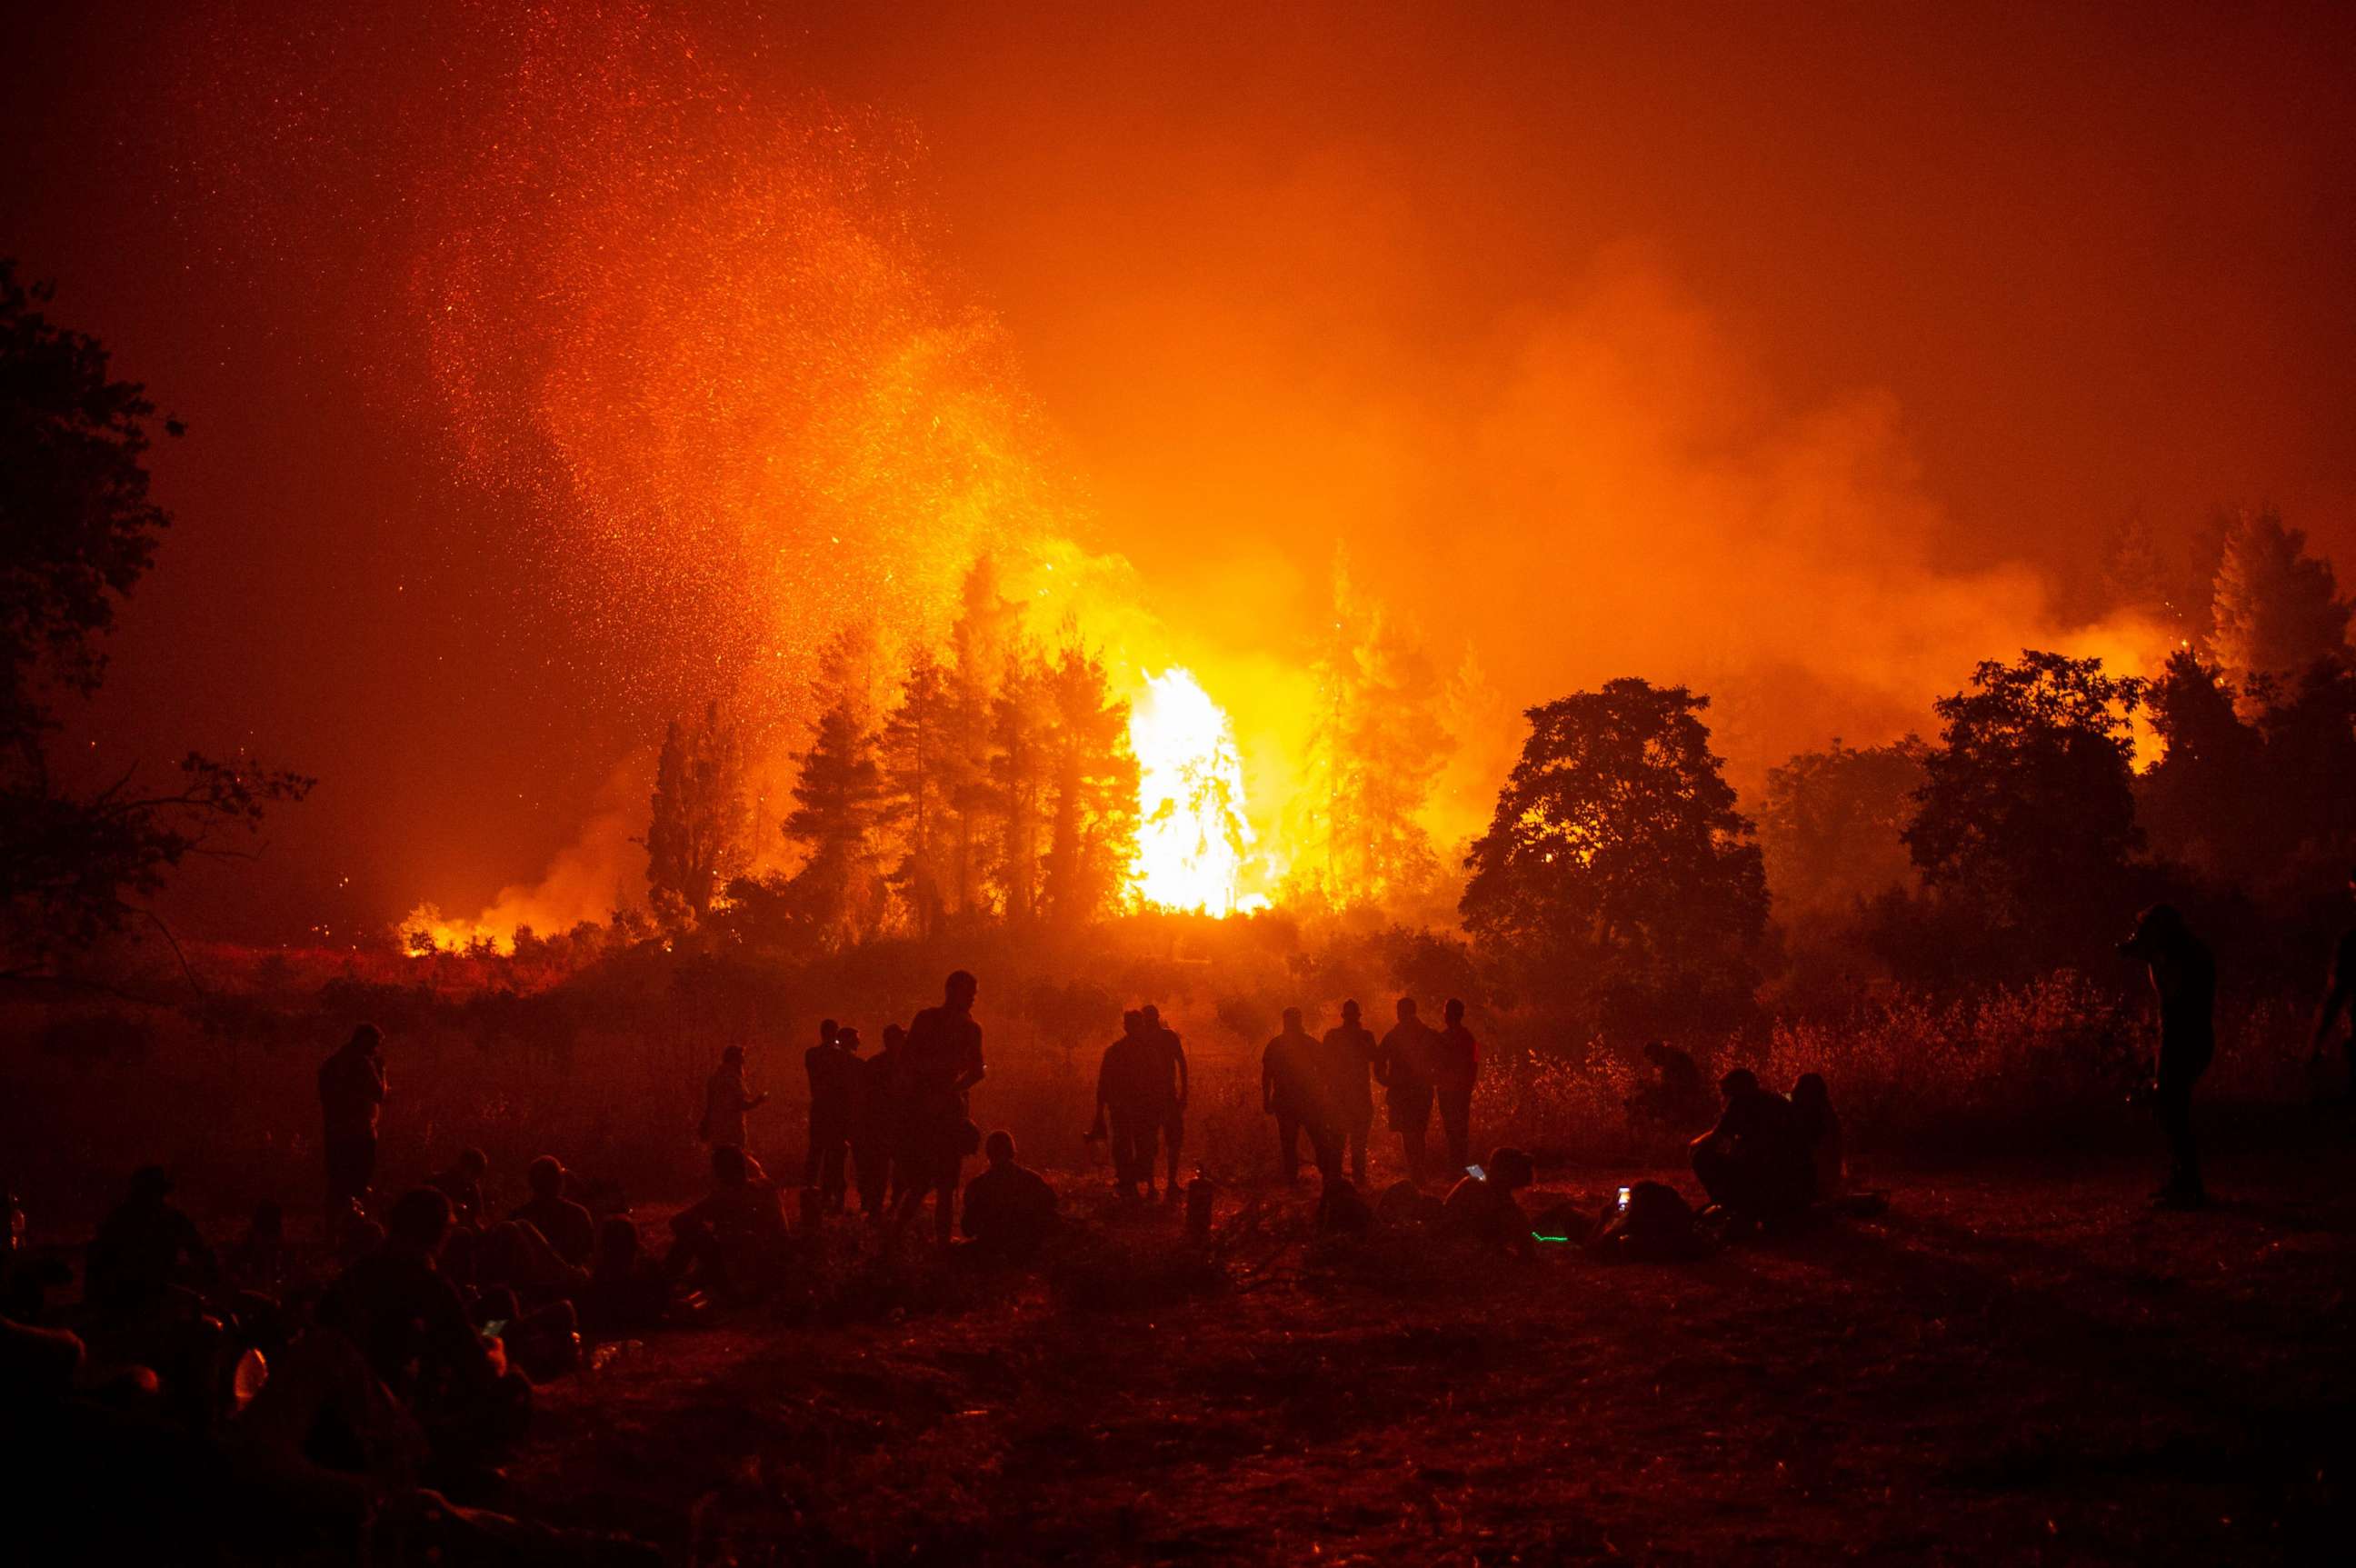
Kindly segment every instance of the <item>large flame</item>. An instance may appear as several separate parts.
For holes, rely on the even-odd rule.
[[[1134,890],[1148,904],[1224,916],[1265,900],[1245,897],[1242,886],[1254,836],[1247,816],[1240,759],[1230,719],[1188,669],[1174,667],[1160,674],[1147,674],[1145,690],[1132,703],[1130,734],[1140,768],[1140,835]]]

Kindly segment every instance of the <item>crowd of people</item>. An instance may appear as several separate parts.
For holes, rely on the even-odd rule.
[[[708,1188],[671,1218],[659,1256],[614,1193],[594,1209],[554,1155],[529,1162],[521,1203],[500,1212],[485,1152],[466,1147],[424,1180],[381,1202],[377,1185],[380,1123],[391,1094],[380,1032],[361,1026],[317,1072],[327,1222],[306,1269],[276,1203],[261,1204],[235,1245],[217,1250],[174,1198],[166,1171],[142,1167],[86,1249],[80,1302],[61,1306],[10,1237],[0,1396],[49,1418],[57,1468],[87,1477],[119,1460],[167,1458],[230,1500],[271,1500],[273,1516],[222,1523],[230,1533],[362,1534],[391,1520],[453,1562],[529,1545],[552,1560],[631,1560],[632,1542],[539,1529],[490,1511],[505,1456],[528,1429],[536,1385],[575,1371],[586,1355],[712,1309],[772,1298],[796,1254],[785,1195],[748,1148],[749,1119],[769,1098],[748,1088],[743,1050],[729,1047],[706,1084],[698,1134],[708,1150]],[[1472,1164],[1472,1110],[1483,1057],[1457,999],[1436,1030],[1404,996],[1379,1039],[1351,1000],[1321,1036],[1292,1007],[1259,1055],[1259,1107],[1272,1120],[1281,1179],[1300,1183],[1303,1138],[1322,1185],[1313,1214],[1321,1234],[1423,1228],[1526,1257],[1549,1243],[1575,1243],[1614,1258],[1670,1261],[1829,1205],[1851,1205],[1842,1124],[1825,1079],[1807,1073],[1779,1093],[1745,1067],[1723,1073],[1714,1105],[1692,1056],[1651,1041],[1629,1114],[1672,1129],[1715,1118],[1687,1146],[1702,1208],[1665,1183],[1633,1181],[1608,1203],[1523,1211],[1536,1164],[1511,1145]],[[871,1056],[855,1027],[827,1020],[803,1058],[810,1093],[798,1217],[805,1235],[858,1206],[895,1244],[932,1198],[934,1240],[959,1262],[996,1268],[1033,1263],[1065,1225],[1055,1187],[1020,1162],[1010,1133],[979,1133],[969,1101],[986,1075],[973,975],[958,971],[905,1029],[887,1025]],[[1127,1013],[1097,1072],[1091,1144],[1107,1144],[1121,1204],[1178,1197],[1192,1074],[1184,1043],[1152,1004]],[[2147,909],[2119,953],[2147,967],[2160,1006],[2159,1050],[2150,1095],[2169,1151],[2160,1204],[2193,1208],[2206,1200],[2192,1129],[2192,1090],[2213,1054],[2214,961],[2178,910]],[[1379,1088],[1403,1176],[1370,1202],[1368,1150]],[[2356,939],[2343,946],[2317,1031],[2318,1048],[2356,993]],[[965,1161],[980,1152],[986,1167],[966,1183]]]

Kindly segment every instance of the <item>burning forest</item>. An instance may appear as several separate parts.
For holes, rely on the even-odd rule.
[[[240,1],[147,16],[105,4],[28,19],[0,97],[18,172],[0,199],[0,1135],[7,1385],[36,1455],[0,1467],[27,1562],[606,1562],[2315,1560],[2345,1532],[2347,1266],[2356,1252],[2356,735],[2350,312],[2356,27],[2334,9],[2137,16],[1382,8],[812,7],[704,0],[323,9]]]

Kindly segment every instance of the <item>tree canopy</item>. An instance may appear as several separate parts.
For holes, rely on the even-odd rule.
[[[1746,1008],[1756,980],[1751,955],[1764,931],[1768,905],[1762,859],[1699,716],[1708,701],[1684,689],[1623,678],[1527,711],[1531,729],[1485,832],[1471,848],[1462,914],[1472,935],[1507,959],[1521,986],[1589,1026],[1614,1029],[1722,1022]]]
[[[57,704],[93,694],[106,671],[103,640],[123,601],[151,567],[169,515],[150,498],[146,463],[157,414],[140,384],[111,379],[109,352],[93,338],[53,324],[44,312],[52,292],[19,284],[12,263],[0,260],[0,978],[51,977],[67,960],[152,913],[147,904],[191,854],[222,854],[220,832],[251,832],[273,804],[302,800],[312,780],[241,757],[221,762],[191,751],[177,761],[177,779],[158,788],[142,784],[135,767],[97,789],[76,789],[54,776],[47,743],[59,726]]]

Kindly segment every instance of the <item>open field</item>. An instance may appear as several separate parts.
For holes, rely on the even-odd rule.
[[[1307,1230],[1298,1208],[1278,1205],[1230,1271],[1241,1283],[1130,1307],[1104,1299],[1122,1269],[1183,1284],[1175,1215],[1115,1216],[1087,1268],[1003,1284],[916,1283],[911,1303],[948,1295],[954,1305],[841,1328],[741,1320],[661,1335],[595,1379],[545,1389],[539,1438],[514,1473],[517,1507],[535,1516],[631,1530],[701,1563],[1054,1560],[1530,1563],[1614,1557],[1690,1562],[2313,1560],[2345,1531],[2356,1443],[2356,1151],[2345,1119],[2302,1112],[2252,1113],[2219,1129],[2210,1212],[2163,1216],[2143,1208],[2153,1162],[2110,1155],[1884,1176],[1893,1200],[1885,1219],[1839,1221],[1678,1268],[1610,1268],[1562,1249],[1519,1267],[1422,1244],[1284,1244]],[[1100,1216],[1109,1200],[1069,1186],[1068,1207]]]

